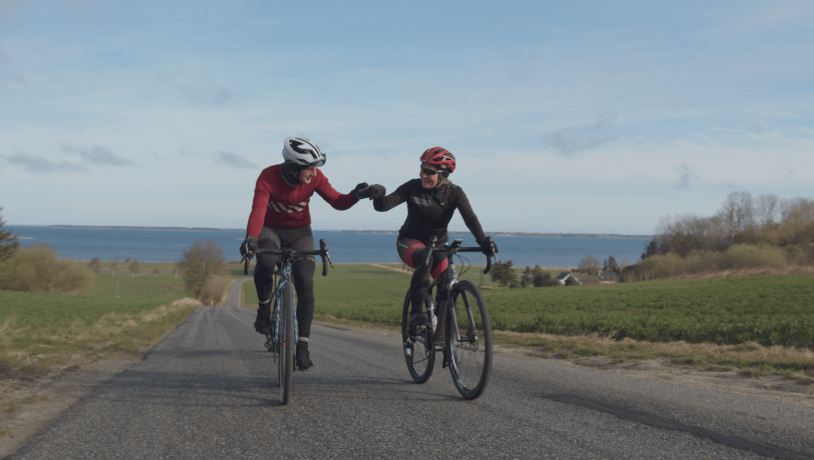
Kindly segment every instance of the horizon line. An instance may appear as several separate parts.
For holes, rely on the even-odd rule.
[[[113,229],[163,230],[188,231],[242,231],[244,228],[193,227],[167,226],[109,225],[91,225],[57,224],[40,225],[18,224],[13,225],[6,223],[6,227],[55,228]],[[647,238],[653,238],[653,234],[630,234],[590,232],[585,233],[573,232],[540,232],[518,231],[483,231],[488,235],[496,236],[527,235],[557,236],[576,237],[583,236],[606,237]],[[316,231],[358,233],[367,233],[398,234],[399,230],[349,229],[312,229]],[[448,230],[448,234],[471,234],[466,230]]]

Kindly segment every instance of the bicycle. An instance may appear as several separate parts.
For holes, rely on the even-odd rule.
[[[422,263],[428,266],[432,252],[445,252],[448,263],[447,269],[431,283],[425,300],[423,313],[427,315],[427,326],[411,331],[408,323],[411,295],[409,288],[405,297],[402,319],[402,331],[403,347],[409,373],[415,382],[421,384],[426,382],[432,374],[435,362],[435,352],[443,352],[443,368],[448,366],[456,389],[467,400],[478,398],[486,388],[491,370],[492,354],[491,326],[487,307],[478,286],[467,280],[460,280],[452,257],[461,252],[481,252],[487,255],[484,275],[491,269],[491,256],[498,265],[497,248],[493,240],[489,237],[492,255],[487,254],[481,247],[461,247],[463,240],[458,239],[449,244],[436,247],[437,237],[432,237],[429,247],[434,248],[427,253]],[[437,324],[438,305],[433,301],[432,290],[436,286],[447,291],[447,302],[445,339],[443,344],[435,344],[433,339]]]
[[[323,264],[322,276],[326,276],[328,264],[333,268],[325,239],[320,239],[320,250],[306,251],[299,251],[291,248],[289,244],[283,243],[281,249],[258,249],[253,252],[249,252],[243,257],[244,267],[244,275],[248,275],[250,261],[254,254],[270,254],[279,255],[281,259],[272,274],[272,282],[273,288],[272,299],[271,325],[264,344],[268,351],[272,353],[278,369],[278,384],[281,388],[282,405],[287,405],[291,398],[292,375],[294,370],[294,353],[298,339],[296,316],[296,300],[291,270],[295,261],[303,257],[317,255],[321,255]]]

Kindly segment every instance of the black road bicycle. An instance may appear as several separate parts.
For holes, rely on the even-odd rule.
[[[408,289],[404,302],[402,322],[403,349],[409,373],[416,383],[425,383],[430,377],[434,368],[436,351],[443,352],[443,368],[448,366],[456,388],[464,398],[470,400],[479,397],[486,388],[491,370],[492,356],[491,326],[487,306],[477,285],[467,280],[460,280],[452,257],[461,252],[480,252],[485,254],[487,264],[483,274],[488,273],[491,267],[491,256],[495,256],[495,262],[499,264],[496,245],[489,236],[492,255],[488,254],[480,247],[461,247],[462,239],[455,240],[450,244],[435,247],[436,237],[432,237],[429,246],[434,250],[428,251],[423,262],[426,266],[430,263],[432,252],[445,252],[448,263],[447,269],[431,283],[425,300],[423,313],[427,315],[426,325],[412,329],[408,323],[410,309],[411,293]],[[432,290],[436,288],[446,290],[447,305],[446,312],[438,311],[438,305],[433,301]],[[434,343],[439,314],[446,314],[444,343]]]
[[[291,398],[292,376],[294,369],[296,343],[298,342],[296,315],[296,304],[295,291],[291,272],[293,264],[299,259],[310,256],[321,255],[323,264],[322,276],[326,276],[328,264],[332,265],[325,239],[320,239],[320,250],[306,251],[299,251],[291,248],[287,243],[283,243],[281,249],[260,249],[247,253],[242,260],[244,264],[244,275],[248,275],[250,261],[254,254],[272,254],[280,256],[280,260],[273,273],[273,283],[274,287],[272,297],[271,327],[266,337],[265,345],[268,351],[272,353],[278,369],[278,384],[281,389],[282,404],[287,405]]]

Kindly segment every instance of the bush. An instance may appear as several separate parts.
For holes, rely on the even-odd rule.
[[[59,259],[54,251],[46,245],[20,248],[8,259],[0,263],[0,289],[5,290],[73,294],[83,294],[89,289],[93,281],[92,274],[71,261],[63,259]]]
[[[651,255],[623,273],[624,281],[632,281],[649,280],[736,269],[756,268],[761,267],[781,268],[788,265],[786,253],[782,248],[762,245],[737,244],[732,246],[723,252],[707,251],[694,251],[685,257],[672,253]]]
[[[140,265],[138,261],[134,259],[131,264],[130,266],[130,270],[132,277],[135,277],[138,272],[140,268]]]
[[[102,268],[100,259],[97,257],[95,257],[89,262],[88,267],[93,273],[98,275],[101,271]]]
[[[783,249],[776,247],[761,245],[760,246],[743,244],[736,244],[729,248],[722,256],[719,265],[719,269],[732,269],[762,267],[783,268],[788,264]]]
[[[184,282],[187,289],[193,296],[200,299],[208,280],[211,276],[220,274],[224,272],[226,265],[223,255],[223,248],[218,244],[210,239],[203,242],[198,241],[192,246],[185,248],[183,254],[183,258],[179,261],[177,265],[184,274]]]
[[[229,284],[229,280],[219,277],[210,277],[206,282],[199,296],[199,300],[205,305],[213,306],[220,304],[225,290]]]

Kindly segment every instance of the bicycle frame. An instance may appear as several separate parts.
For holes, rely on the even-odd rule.
[[[432,237],[422,263],[428,266],[433,253],[443,251],[448,263],[447,268],[429,284],[427,295],[423,302],[428,321],[426,327],[412,329],[408,322],[408,313],[411,309],[411,291],[407,290],[402,311],[402,335],[404,355],[410,375],[416,383],[423,384],[431,377],[435,361],[435,353],[440,350],[443,354],[443,367],[448,367],[457,390],[467,400],[479,397],[487,385],[492,362],[491,331],[488,309],[478,288],[470,280],[460,280],[453,258],[458,252],[482,252],[488,255],[485,275],[491,267],[491,256],[498,264],[496,247],[490,237],[491,255],[479,247],[461,247],[462,240],[454,240],[452,244],[436,247],[436,237]],[[435,287],[446,294],[448,311],[440,312],[447,321],[441,335],[447,334],[443,343],[436,343],[435,336],[442,324],[436,317],[437,304],[430,294]],[[457,316],[459,307],[466,311],[466,330],[463,335]]]
[[[332,265],[326,242],[323,238],[320,242],[320,249],[316,251],[301,251],[293,249],[285,243],[281,249],[258,249],[244,255],[244,275],[247,275],[250,261],[254,254],[271,254],[280,256],[280,271],[272,270],[272,283],[274,284],[278,272],[280,278],[273,291],[273,301],[272,324],[265,344],[268,350],[274,353],[276,363],[278,354],[282,355],[278,364],[278,379],[282,392],[282,404],[286,405],[290,401],[292,377],[294,369],[294,353],[293,348],[299,339],[296,315],[296,296],[291,273],[293,263],[300,258],[309,256],[318,255],[322,256],[323,266],[322,275],[326,277],[328,264]]]
[[[280,270],[275,269],[272,283],[274,286],[272,297],[273,307],[271,313],[271,329],[267,335],[266,348],[274,354],[275,363],[279,350],[279,345],[282,341],[281,337],[283,314],[283,297],[282,293],[285,287],[285,283],[293,283],[291,276],[291,270],[295,258],[289,258],[282,266]],[[292,299],[294,326],[294,341],[299,342],[298,332],[296,291],[294,291],[294,296]],[[276,282],[276,274],[280,277],[279,282]]]

